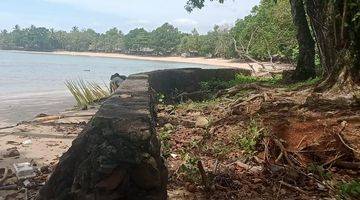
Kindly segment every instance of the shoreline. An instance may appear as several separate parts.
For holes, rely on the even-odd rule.
[[[198,57],[192,57],[170,56],[146,56],[132,55],[117,53],[90,52],[83,52],[61,51],[55,51],[53,52],[44,52],[47,53],[58,55],[84,56],[93,57],[117,58],[121,59],[138,60],[153,61],[168,62],[187,63],[205,65],[224,67],[230,67],[241,68],[252,69],[245,63],[235,62],[235,60],[231,59],[212,58]]]
[[[119,53],[90,52],[85,52],[63,51],[52,51],[48,52],[36,51],[7,50],[6,51],[22,52],[26,53],[39,54],[55,55],[78,56],[94,57],[107,58],[111,58],[133,60],[153,61],[162,62],[167,62],[186,63],[204,65],[217,67],[234,68],[238,68],[251,70],[250,64],[251,64],[256,71],[260,71],[262,67],[256,63],[249,63],[239,62],[235,59],[212,58],[200,57],[192,57],[170,56],[147,56],[131,55]],[[283,69],[288,69],[290,64],[282,63],[273,63],[278,69],[276,70]],[[275,70],[271,67],[271,63],[267,62],[262,62],[265,66],[267,71],[271,71]]]

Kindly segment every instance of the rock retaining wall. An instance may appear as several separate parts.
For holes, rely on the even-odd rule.
[[[145,200],[149,199],[159,200],[167,198],[166,186],[167,182],[167,170],[160,153],[160,144],[156,136],[155,128],[156,115],[154,107],[154,95],[150,86],[156,90],[165,93],[177,88],[186,91],[193,91],[199,88],[200,82],[216,78],[227,80],[232,79],[239,70],[228,69],[212,70],[188,69],[156,71],[144,74],[131,75],[109,99],[105,101],[99,110],[79,136],[74,140],[72,146],[61,158],[51,177],[40,191],[37,200],[49,200],[53,199],[66,200],[76,199],[81,200],[100,200],[133,199]]]

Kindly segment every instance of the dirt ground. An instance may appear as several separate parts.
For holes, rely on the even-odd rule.
[[[196,199],[359,199],[359,196],[350,196],[341,189],[343,184],[360,179],[359,151],[360,147],[360,108],[358,104],[350,104],[344,99],[330,99],[311,92],[311,88],[291,91],[287,88],[266,86],[254,83],[241,85],[219,92],[214,99],[198,102],[190,101],[174,105],[158,104],[158,123],[157,132],[162,145],[162,149],[169,171],[169,180],[168,189],[169,199],[179,200]],[[57,116],[40,116],[29,122],[25,122],[13,127],[0,129],[0,184],[6,167],[12,170],[2,187],[9,186],[8,190],[0,187],[0,200],[21,199],[33,199],[37,191],[44,183],[57,163],[60,156],[71,146],[71,142],[81,131],[98,109],[94,108],[86,111],[75,111],[63,113]],[[13,173],[13,163],[30,162],[37,170],[37,177],[30,179],[30,185],[25,189],[25,182],[17,180]],[[10,152],[14,154],[8,158]]]
[[[158,133],[163,145],[162,150],[167,157],[167,161],[170,174],[169,185],[169,191],[170,199],[360,199],[357,192],[354,197],[341,190],[345,183],[360,179],[359,151],[360,147],[360,108],[358,104],[348,104],[343,98],[332,100],[311,92],[311,88],[294,91],[284,88],[278,88],[263,86],[255,84],[248,84],[229,89],[216,99],[199,102],[188,102],[176,105],[159,105],[159,122]]]

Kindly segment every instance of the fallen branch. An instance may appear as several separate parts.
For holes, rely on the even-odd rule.
[[[280,184],[288,187],[289,188],[304,194],[306,194],[308,193],[298,187],[296,186],[291,185],[283,181],[279,181]]]
[[[262,171],[264,169],[260,166],[252,166],[239,161],[238,161],[233,164],[235,164],[244,169],[247,171],[249,171],[253,173],[258,173]]]
[[[346,143],[341,135],[341,134],[345,129],[347,124],[345,121],[341,123],[342,128],[341,129],[337,134],[337,136],[338,136],[340,140],[345,146],[346,147],[351,150],[355,152],[360,154],[360,151],[357,150],[352,147]]]
[[[3,184],[8,177],[9,170],[6,166],[4,169],[4,173],[2,178],[0,180],[0,186]]]
[[[13,126],[0,127],[0,130],[13,128],[17,126],[18,125],[11,125]]]
[[[244,57],[253,62],[259,65],[264,69],[266,69],[265,65],[260,62],[256,60],[246,53],[246,50],[242,50],[238,49],[237,44],[237,40],[236,42],[235,38],[233,38],[235,51],[237,52],[240,57]],[[248,62],[248,64],[252,67],[253,71],[255,71],[255,70]]]
[[[283,155],[288,163],[291,167],[295,167],[295,166],[288,156],[287,151],[283,145],[278,139],[274,138],[273,139],[274,143],[278,146],[283,154]]]
[[[264,92],[265,93],[259,94],[257,94],[250,97],[245,100],[241,99],[236,100],[235,102],[230,105],[230,108],[231,106],[233,110],[239,108],[237,107],[243,106],[249,102],[254,100],[258,98],[262,98],[264,100],[262,101],[267,101],[269,98],[268,94]]]
[[[334,165],[345,169],[360,170],[360,162],[352,162],[340,161],[336,161],[335,160]]]
[[[19,187],[15,184],[11,185],[2,186],[1,185],[0,190],[17,190],[18,188]]]

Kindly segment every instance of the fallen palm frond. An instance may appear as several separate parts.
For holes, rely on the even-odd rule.
[[[82,108],[95,102],[101,99],[108,97],[110,94],[109,89],[106,87],[105,89],[98,84],[94,82],[85,82],[84,80],[80,79],[78,80],[69,80],[65,81],[65,84],[74,97],[77,102],[77,106]]]

